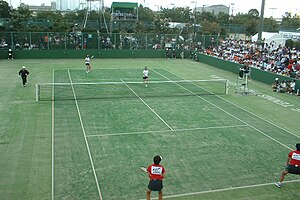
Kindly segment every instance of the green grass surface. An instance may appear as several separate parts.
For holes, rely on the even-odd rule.
[[[284,187],[279,190],[272,184],[279,175],[289,152],[300,139],[298,120],[300,115],[300,106],[298,97],[285,94],[272,93],[270,86],[250,80],[250,87],[260,95],[238,95],[234,93],[237,75],[196,62],[185,60],[141,59],[93,59],[93,71],[86,75],[83,60],[68,60],[15,60],[11,61],[1,60],[0,97],[0,199],[99,199],[101,194],[102,199],[145,199],[148,177],[139,171],[139,166],[151,164],[153,156],[159,154],[164,158],[162,162],[167,172],[167,177],[164,181],[164,197],[173,199],[299,199],[300,176],[288,175]],[[164,88],[150,85],[148,89],[142,85],[130,86],[144,101],[134,95],[130,98],[101,98],[72,100],[75,91],[76,96],[83,92],[74,85],[74,92],[70,86],[62,90],[55,89],[54,96],[64,95],[69,96],[69,100],[35,102],[35,84],[45,82],[70,82],[70,77],[73,83],[84,82],[121,81],[140,81],[144,65],[150,66],[151,80],[209,79],[219,77],[230,80],[231,86],[228,95],[173,96],[170,88],[170,96],[159,96]],[[22,65],[26,65],[30,73],[28,85],[23,89],[17,73]],[[287,103],[285,107],[261,97],[268,95]],[[141,97],[146,89],[157,91],[158,95],[154,97]],[[199,86],[179,86],[174,84],[174,88],[193,90]],[[129,89],[125,87],[116,93],[131,93]],[[87,91],[87,95],[96,94],[99,90]],[[158,197],[154,192],[152,197]],[[213,86],[208,90],[215,90]]]

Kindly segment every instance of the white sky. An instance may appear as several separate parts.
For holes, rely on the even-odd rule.
[[[179,7],[183,7],[188,6],[194,8],[196,4],[198,8],[204,5],[208,5],[206,6],[221,4],[228,6],[233,3],[234,14],[238,12],[247,13],[250,9],[254,8],[260,10],[262,0],[104,0],[104,5],[110,7],[112,2],[136,2],[145,5],[153,10],[157,11],[159,7],[167,8],[171,8],[174,6]],[[291,14],[300,13],[300,0],[265,0],[266,4],[265,5],[265,17],[268,17],[272,15],[276,18],[282,16],[286,12],[293,12]],[[20,4],[20,2],[30,5],[40,5],[44,3],[49,6],[51,1],[57,1],[55,0],[5,0],[15,8]],[[85,0],[69,0],[67,1],[79,2]],[[195,1],[196,3],[191,3]]]

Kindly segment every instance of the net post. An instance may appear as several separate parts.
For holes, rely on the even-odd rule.
[[[38,99],[39,95],[39,87],[37,83],[35,89],[36,87],[36,96],[35,100],[38,101],[39,101],[39,97]]]
[[[229,85],[229,80],[226,80],[225,90],[225,94],[228,95]]]

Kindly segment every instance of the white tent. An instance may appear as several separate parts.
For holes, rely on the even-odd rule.
[[[277,32],[262,32],[262,40],[266,41],[265,42],[269,40],[270,38],[275,37],[273,36],[280,34]],[[257,42],[258,38],[258,33],[256,34],[255,35],[251,37],[252,42]]]
[[[272,44],[274,45],[274,48],[277,48],[279,45],[284,46],[287,39],[292,39],[287,37],[286,38],[286,33],[283,34],[283,32],[262,32],[262,40],[265,42],[263,43]],[[258,32],[256,35],[252,36],[252,42],[256,42],[258,38]]]
[[[286,40],[290,39],[298,41],[300,41],[300,33],[298,32],[289,32],[279,31],[279,33],[275,32],[262,32],[262,40],[264,40],[264,43],[273,44],[277,47],[280,45],[283,46],[285,45]],[[252,42],[256,42],[258,37],[258,33],[251,37],[252,41]]]

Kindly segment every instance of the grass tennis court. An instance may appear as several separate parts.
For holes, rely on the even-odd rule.
[[[283,188],[278,189],[273,184],[284,166],[289,152],[300,139],[299,126],[300,106],[298,97],[284,94],[273,93],[270,86],[250,80],[250,86],[259,94],[241,96],[234,93],[237,75],[203,64],[187,60],[141,59],[96,59],[92,61],[93,69],[91,73],[86,74],[83,60],[68,60],[15,60],[11,61],[1,60],[0,132],[0,150],[1,154],[0,169],[0,199],[102,199],[106,200],[133,199],[145,199],[148,177],[139,170],[139,166],[151,164],[153,156],[159,154],[163,157],[162,163],[166,168],[167,176],[164,182],[164,198],[174,199],[299,199],[300,176],[288,175]],[[126,85],[110,88],[117,96],[101,98],[102,85],[89,89],[77,87],[76,83],[123,82],[140,82],[145,64],[150,68],[150,79],[154,81],[225,79],[230,81],[229,95],[224,95],[223,86],[211,84],[206,85],[184,84],[149,84],[148,89],[142,84]],[[47,93],[49,100],[35,102],[35,83],[74,83],[61,88],[56,86]],[[28,84],[24,89],[17,74],[22,65],[26,66],[30,72]],[[195,93],[199,90],[212,91],[217,90],[216,95]],[[269,101],[266,95],[286,103],[278,105],[278,101]],[[150,91],[157,95],[144,95]],[[153,192],[152,197],[158,196]],[[183,93],[187,95],[173,95]]]

